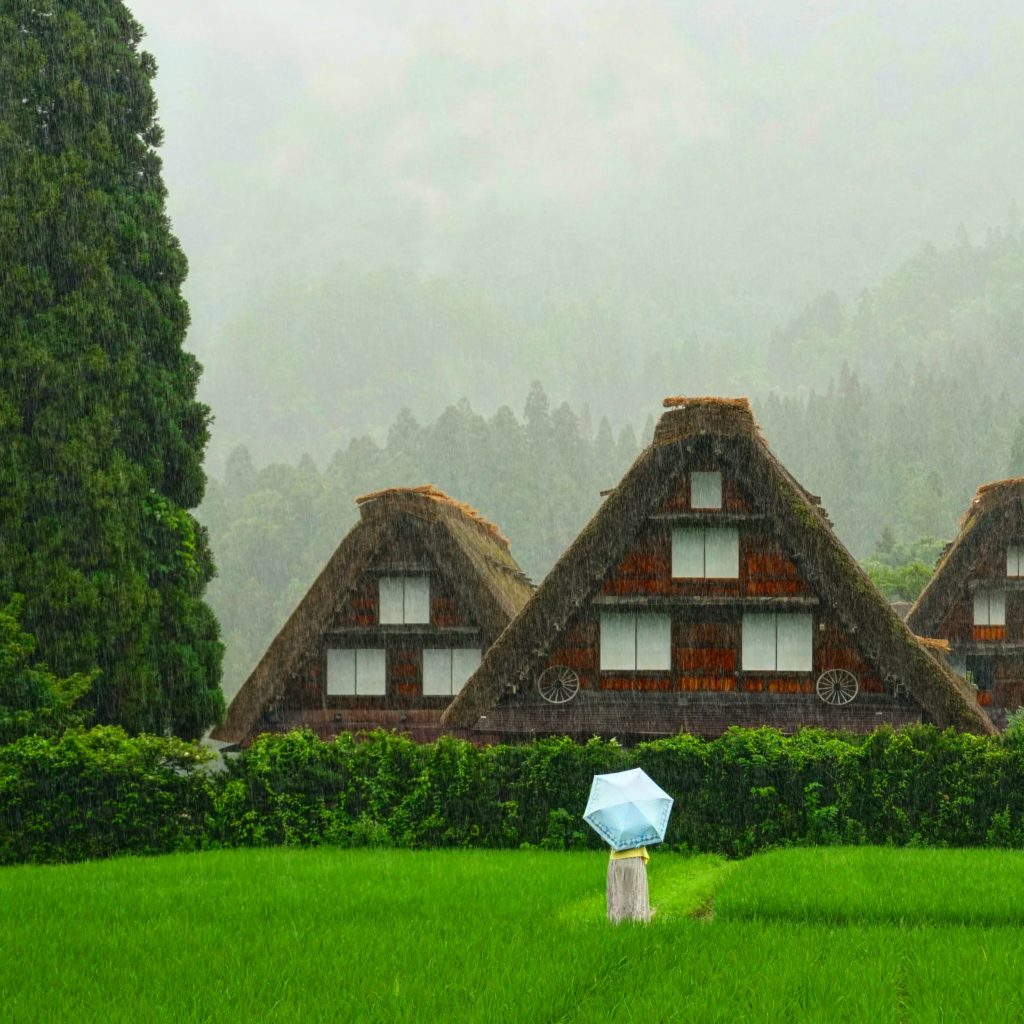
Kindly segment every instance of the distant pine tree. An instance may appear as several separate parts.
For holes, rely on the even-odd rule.
[[[166,217],[157,147],[162,139],[151,82],[156,70],[153,58],[138,49],[143,30],[120,0],[6,0],[0,9],[0,372],[0,601],[24,593],[24,629],[36,637],[38,657],[59,675],[102,670],[84,702],[92,704],[96,721],[196,737],[222,713],[221,647],[217,622],[202,597],[213,570],[205,533],[188,511],[202,499],[205,481],[201,461],[208,436],[209,410],[194,398],[201,367],[183,347],[189,312],[180,292],[187,265]]]

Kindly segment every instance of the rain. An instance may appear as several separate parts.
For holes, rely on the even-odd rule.
[[[0,5],[0,1021],[206,1021],[1009,1020],[1021,1017],[1024,804],[1024,229],[1020,215],[1024,17],[1015,3],[658,2],[271,4],[263,0],[4,0]],[[950,962],[981,967],[983,984],[965,984]]]

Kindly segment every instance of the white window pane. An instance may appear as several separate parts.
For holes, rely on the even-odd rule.
[[[722,481],[721,472],[695,472],[691,474],[691,509],[720,509],[722,505]]]
[[[1018,577],[1024,574],[1024,546],[1019,546],[1015,545],[1009,547],[1008,551],[1007,566],[1007,575],[1013,577]]]
[[[776,627],[774,614],[754,613],[743,614],[742,627],[742,670],[747,671],[772,670],[776,669]]]
[[[776,618],[777,638],[777,670],[782,671],[791,671],[808,672],[813,670],[813,641],[812,618],[810,614],[778,614]]]
[[[1005,626],[1006,622],[1005,615],[1005,591],[1000,588],[993,588],[989,593],[989,624],[993,626]]]
[[[606,612],[601,615],[600,630],[600,666],[602,670],[634,670],[636,666],[636,639],[635,616],[630,614]]]
[[[700,528],[677,528],[672,531],[672,577],[677,578],[703,578],[705,574],[704,547],[704,530]]]
[[[974,625],[989,625],[989,594],[987,590],[983,589],[977,589],[974,594]]]
[[[405,578],[405,623],[430,623],[430,617],[429,576],[417,576]]]
[[[327,695],[354,695],[356,691],[355,662],[355,650],[327,649]]]
[[[422,692],[424,696],[446,696],[452,694],[452,649],[423,649],[423,658]]]
[[[357,695],[382,696],[386,695],[386,658],[384,649],[358,649],[356,653],[356,691]]]
[[[381,577],[379,581],[379,624],[400,624],[404,622],[403,606],[404,602],[404,582],[402,577]]]
[[[666,671],[671,668],[671,620],[669,615],[646,613],[639,613],[636,617],[636,666],[637,670]]]
[[[707,528],[705,535],[705,574],[707,578],[736,579],[739,575],[739,537],[737,528]]]
[[[452,651],[452,693],[458,693],[479,666],[481,661],[481,649],[456,649]]]

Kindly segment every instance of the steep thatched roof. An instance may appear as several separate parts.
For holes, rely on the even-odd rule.
[[[957,601],[961,599],[967,581],[980,564],[998,547],[1024,535],[1024,477],[986,483],[980,487],[962,520],[959,534],[943,553],[930,580],[907,615],[907,624],[917,632],[932,635],[937,632]]]
[[[653,439],[507,629],[489,649],[481,666],[441,717],[448,727],[472,728],[510,687],[527,685],[541,669],[556,639],[581,607],[592,602],[609,570],[620,561],[648,518],[672,492],[695,454],[712,453],[717,463],[757,499],[758,509],[775,523],[780,540],[810,586],[819,594],[883,680],[902,683],[936,723],[984,733],[994,729],[964,683],[948,666],[921,646],[835,535],[816,498],[801,487],[765,445],[746,399],[672,398],[658,424]]]
[[[282,693],[293,672],[349,596],[362,573],[374,563],[378,554],[386,551],[399,519],[417,534],[436,565],[479,622],[485,646],[495,639],[533,593],[533,587],[512,556],[508,541],[495,526],[474,509],[428,484],[422,487],[385,489],[357,498],[361,519],[346,535],[232,701],[224,724],[213,731],[213,739],[241,743],[257,724],[265,707]]]

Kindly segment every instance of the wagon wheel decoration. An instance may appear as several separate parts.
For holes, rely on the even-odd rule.
[[[853,701],[859,690],[858,678],[850,671],[842,669],[830,669],[823,672],[819,677],[816,684],[816,691],[819,698],[827,704],[837,706],[846,705]]]
[[[566,666],[554,665],[547,668],[541,673],[536,682],[537,691],[544,700],[553,704],[563,704],[569,702],[578,694],[580,687],[580,680],[576,671]]]

